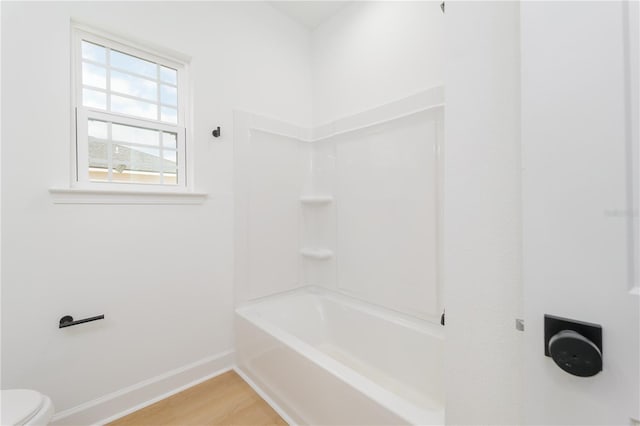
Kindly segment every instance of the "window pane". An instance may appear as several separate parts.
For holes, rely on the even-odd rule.
[[[93,139],[94,138],[89,138],[89,167],[102,167],[106,168],[108,164],[108,145],[106,142]]]
[[[90,181],[94,181],[105,182],[109,180],[108,173],[108,162],[107,151],[108,153],[107,143],[89,138],[89,166],[88,175]]]
[[[141,75],[156,80],[157,78],[157,64],[120,52],[111,49],[111,66],[132,73]]]
[[[101,63],[105,63],[106,55],[106,49],[103,47],[83,40],[81,43],[82,57],[92,61]]]
[[[168,107],[164,107],[164,105],[161,109],[161,120],[167,122],[175,124],[177,123],[177,110],[174,108]]]
[[[153,59],[142,59],[148,55],[142,52],[131,54],[121,51],[108,40],[102,40],[97,42],[81,40],[81,70],[74,83],[81,96],[79,107],[85,107],[90,118],[85,118],[86,133],[82,139],[85,147],[81,152],[87,151],[84,170],[79,171],[83,180],[109,182],[123,182],[145,184],[178,185],[178,174],[183,174],[184,170],[178,169],[178,160],[183,162],[184,150],[183,139],[178,144],[178,125],[180,118],[178,98],[178,69],[158,63]],[[106,113],[91,113],[91,109],[98,109]],[[119,118],[119,114],[129,116]]]
[[[177,135],[174,133],[169,133],[163,132],[162,136],[163,140],[163,146],[164,148],[175,149],[177,148]]]
[[[177,161],[177,153],[178,152],[174,151],[163,150],[163,157],[165,161],[165,168],[170,162],[173,167],[171,167],[175,169]]]
[[[111,110],[114,112],[121,113],[144,118],[153,119],[157,119],[157,106],[154,104],[113,95],[111,97]]]
[[[146,99],[153,101],[157,101],[157,83],[144,78],[136,77],[132,75],[116,71],[111,71],[111,90],[125,94]]]
[[[174,69],[169,68],[162,66],[160,68],[160,77],[161,81],[175,85],[177,85],[177,71]]]
[[[139,183],[160,183],[160,175],[161,161],[158,149],[138,147],[134,147],[118,144],[114,144],[112,156],[113,156],[113,164],[112,168],[114,181],[123,181]]]
[[[86,63],[82,63],[82,80],[84,85],[92,86],[104,89],[106,89],[106,69],[103,67],[90,64]]]
[[[131,170],[151,172],[160,172],[160,150],[155,148],[134,147],[123,144],[114,143],[113,148],[113,164],[114,170]]]
[[[161,87],[161,102],[168,105],[177,106],[177,88],[169,86],[162,84]]]
[[[148,145],[150,146],[159,147],[159,132],[160,131],[113,123],[112,126],[112,140],[120,142],[125,142]]]
[[[102,109],[106,109],[106,94],[104,93],[88,89],[83,89],[83,106],[90,107]]]
[[[98,167],[89,167],[89,180],[93,182],[109,182],[108,174],[108,170],[109,170],[107,166],[102,166]]]
[[[163,182],[165,185],[174,185],[178,184],[177,173],[176,171],[170,173],[170,172],[165,171],[164,173],[164,177]]]
[[[108,139],[107,123],[106,122],[90,119],[88,121],[88,133],[89,137],[101,139]]]

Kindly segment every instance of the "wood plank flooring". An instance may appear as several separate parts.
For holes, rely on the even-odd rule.
[[[283,425],[287,424],[245,381],[232,370],[221,375],[190,388],[110,423],[109,426],[132,426],[147,425],[152,426],[169,425],[192,426],[209,425],[249,425],[254,426]]]

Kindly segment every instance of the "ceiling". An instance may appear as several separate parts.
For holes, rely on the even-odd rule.
[[[328,0],[322,1],[299,1],[268,1],[271,5],[294,20],[300,23],[310,29],[313,29],[353,1],[332,1]]]

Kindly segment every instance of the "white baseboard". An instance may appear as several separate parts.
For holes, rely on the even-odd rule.
[[[51,426],[74,425],[102,425],[152,404],[195,385],[232,369],[234,362],[234,351],[228,351],[195,362],[109,394],[55,414],[51,422]]]
[[[267,404],[273,408],[276,412],[288,425],[292,426],[296,426],[297,424],[285,410],[284,410],[245,373],[236,365],[232,368]]]

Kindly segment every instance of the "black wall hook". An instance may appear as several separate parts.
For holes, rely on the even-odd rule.
[[[221,136],[221,131],[219,125],[216,130],[215,128],[212,132],[212,135],[217,138]]]
[[[96,316],[82,319],[74,321],[73,317],[69,315],[62,317],[59,322],[59,328],[63,328],[73,326],[84,323],[99,320],[104,319],[104,314]]]

